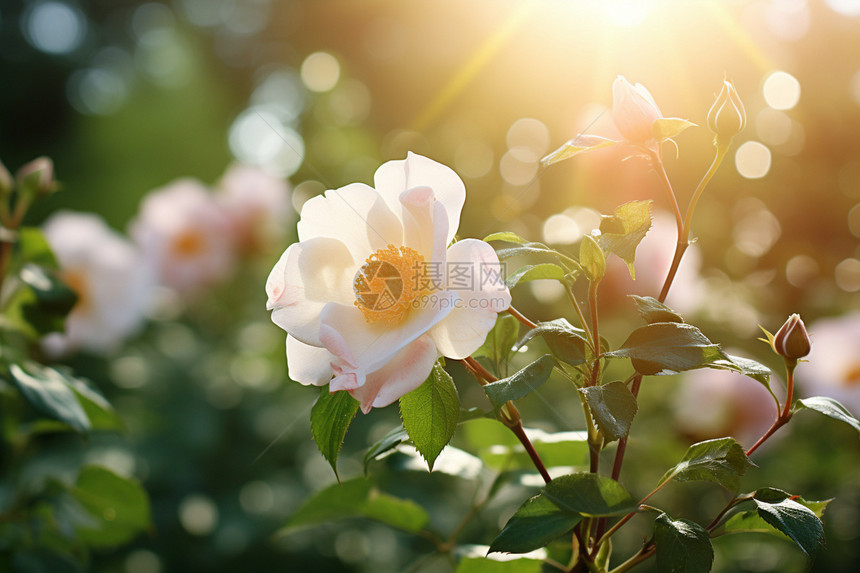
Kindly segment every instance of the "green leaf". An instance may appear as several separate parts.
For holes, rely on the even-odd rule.
[[[770,525],[790,538],[810,557],[814,556],[824,540],[824,530],[820,519],[813,511],[793,499],[783,492],[769,488],[765,488],[756,492],[753,500],[756,505],[759,516]]]
[[[127,543],[150,526],[150,512],[149,501],[146,491],[135,481],[120,476],[103,467],[95,466],[85,466],[81,471],[75,484],[70,490],[74,497],[90,514],[90,519],[76,526],[76,534],[78,538],[93,547],[112,547]]]
[[[497,561],[486,558],[469,557],[461,560],[455,572],[456,573],[541,573],[543,570],[542,565],[542,561],[538,559],[525,558],[508,561]]]
[[[597,517],[623,515],[638,510],[638,503],[620,483],[608,477],[592,473],[583,472],[558,477],[552,480],[543,490],[541,495],[545,496],[559,508],[565,511],[593,517]]]
[[[63,331],[66,317],[71,311],[77,302],[78,298],[77,294],[63,282],[55,272],[31,263],[26,263],[18,274],[22,283],[28,287],[33,296],[21,305],[22,315],[38,334]]]
[[[524,244],[530,242],[515,233],[511,232],[499,232],[488,235],[482,239],[485,242],[498,241],[502,241],[520,244]]]
[[[543,573],[543,563],[546,553],[542,551],[518,555],[495,553],[488,554],[489,547],[485,545],[458,545],[454,552],[455,557],[460,557],[456,573]]]
[[[483,461],[470,453],[449,444],[443,450],[434,462],[433,472],[437,474],[443,474],[473,481],[479,476],[484,466]],[[395,451],[391,456],[388,467],[401,471],[415,471],[424,473],[428,471],[426,462],[415,447],[407,444],[396,445]]]
[[[488,334],[483,344],[472,355],[477,358],[484,357],[491,361],[497,375],[501,373],[506,366],[517,340],[519,329],[519,320],[508,314],[499,314],[494,327]]]
[[[564,268],[552,263],[542,263],[540,264],[524,266],[514,273],[508,276],[505,281],[507,288],[512,288],[521,282],[526,282],[545,279],[564,282],[566,274]]]
[[[795,412],[805,408],[813,410],[839,421],[846,423],[859,432],[860,432],[860,421],[851,414],[841,403],[834,399],[828,397],[816,396],[797,400],[791,409]]]
[[[596,424],[603,434],[607,443],[623,438],[628,435],[633,420],[638,409],[637,400],[628,387],[622,382],[617,381],[601,386],[593,386],[580,389],[585,398]]]
[[[652,124],[652,134],[657,141],[661,142],[675,137],[685,130],[691,127],[696,127],[696,124],[684,119],[678,118],[657,118]]]
[[[525,431],[535,449],[547,467],[578,465],[585,465],[588,453],[587,433],[583,431],[572,431],[552,433],[548,433],[538,429],[527,428]],[[504,440],[496,440],[495,444],[484,447],[480,452],[481,459],[489,466],[495,469],[512,469],[516,468],[533,469],[533,463],[522,445],[514,438],[511,443]],[[510,431],[497,421],[498,426],[503,428],[513,437]]]
[[[545,262],[546,263],[559,264],[564,260],[570,263],[570,261],[560,253],[544,244],[537,242],[529,242],[521,245],[497,250],[496,254],[501,261],[521,256],[528,256],[533,263]]]
[[[450,375],[437,363],[433,368],[429,376],[421,386],[400,398],[399,402],[401,417],[404,426],[413,444],[426,460],[431,471],[436,458],[452,437],[459,421],[460,405],[456,388]]]
[[[347,391],[330,392],[328,384],[321,388],[319,398],[312,408],[310,417],[312,434],[319,450],[329,463],[339,481],[340,480],[337,470],[337,459],[347,431],[359,408],[359,403]]]
[[[650,324],[661,322],[672,322],[683,323],[684,319],[670,308],[652,297],[646,296],[628,295],[635,303],[640,314],[647,323]]]
[[[770,384],[771,370],[767,367],[754,360],[727,354],[725,359],[718,360],[712,363],[707,365],[708,368],[738,372],[759,382],[763,385],[773,394],[770,388]]]
[[[605,274],[606,268],[606,258],[601,248],[595,239],[590,235],[586,234],[580,243],[579,262],[586,276],[590,282],[595,283],[600,282]]]
[[[364,457],[364,472],[367,474],[370,463],[387,455],[396,449],[398,445],[409,442],[408,434],[402,426],[393,429],[369,448]]]
[[[772,526],[759,515],[758,510],[742,511],[734,514],[723,524],[722,528],[726,534],[745,532],[757,532],[768,533],[786,540],[787,536]],[[798,496],[791,496],[785,492],[771,488],[762,488],[771,491],[758,496],[765,500],[778,501],[789,498],[799,503],[811,511],[820,519],[828,504],[833,500],[810,501]]]
[[[521,347],[534,337],[541,336],[557,359],[573,366],[579,365],[585,362],[587,342],[583,330],[574,327],[565,319],[561,318],[555,320],[539,323],[536,328],[529,330],[517,345]]]
[[[25,368],[17,364],[10,365],[10,373],[14,381],[24,397],[37,411],[48,417],[66,423],[79,433],[87,433],[91,428],[91,424],[76,394],[68,384],[65,377],[56,370],[33,363],[26,363]]]
[[[688,324],[670,322],[649,324],[634,331],[619,349],[604,354],[608,356],[631,358],[633,366],[642,375],[665,375],[705,367],[719,360],[726,360],[727,356],[718,345],[711,343],[698,328]]]
[[[584,152],[611,146],[618,144],[619,142],[611,140],[598,136],[581,134],[567,142],[553,152],[541,159],[541,164],[544,168]]]
[[[513,375],[495,382],[488,384],[483,387],[493,406],[497,409],[501,408],[506,402],[522,398],[538,388],[549,378],[556,363],[555,359],[549,355],[544,355]]]
[[[567,533],[582,520],[583,516],[578,513],[566,511],[560,508],[544,494],[540,494],[526,501],[508,521],[500,533],[491,543],[490,552],[527,553],[545,546],[557,538]]]
[[[651,212],[652,201],[633,201],[623,204],[616,208],[613,215],[602,217],[598,242],[603,249],[618,256],[627,264],[631,277],[635,279],[635,269],[634,264],[636,248],[651,227]]]
[[[744,475],[747,468],[755,466],[745,454],[744,449],[732,438],[721,438],[693,444],[679,463],[665,474],[660,480],[661,484],[671,479],[678,481],[712,481],[720,484],[732,491],[737,491],[740,476]]]
[[[33,263],[46,268],[54,270],[58,268],[58,264],[54,254],[41,229],[34,227],[21,227],[18,231],[18,239],[16,245],[20,259],[25,262]]]
[[[356,478],[326,488],[313,495],[287,522],[281,533],[288,533],[296,529],[314,525],[324,522],[349,517],[364,517],[376,520],[396,528],[414,533],[423,529],[429,520],[427,512],[413,501],[395,497],[380,491],[369,481],[363,478]]]
[[[708,532],[697,523],[684,519],[674,520],[665,513],[656,518],[654,537],[656,545],[656,564],[659,571],[667,573],[709,573],[714,559],[714,553]]]

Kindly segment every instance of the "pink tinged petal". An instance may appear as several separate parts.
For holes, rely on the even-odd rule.
[[[444,206],[448,219],[448,225],[445,243],[446,245],[452,241],[458,229],[460,216],[465,200],[465,186],[457,174],[448,167],[423,156],[409,152],[406,159],[386,162],[375,173],[374,180],[377,191],[383,196],[390,207],[397,213],[402,213],[400,198],[401,192],[418,187],[428,187],[432,189],[437,200]]]
[[[655,120],[663,117],[653,98],[646,88],[640,84],[632,85],[622,76],[618,76],[613,85],[613,107],[612,111],[614,123],[623,136],[628,140],[635,143],[643,143],[652,138],[652,125]]]
[[[511,295],[503,280],[503,269],[494,250],[485,242],[473,239],[467,239],[453,244],[447,251],[447,287],[457,292],[459,299],[453,312],[431,329],[430,333],[441,354],[447,357],[461,359],[471,355],[483,342],[495,323],[497,314],[510,307]]]
[[[266,289],[273,312],[272,319],[279,326],[304,343],[316,346],[322,346],[319,333],[319,315],[326,303],[334,301],[350,305],[354,298],[352,282],[357,265],[347,247],[341,241],[332,238],[318,237],[290,246],[276,265],[269,277]]]
[[[362,373],[367,374],[382,368],[394,355],[407,345],[425,333],[450,313],[458,300],[457,294],[451,291],[441,291],[420,299],[416,308],[412,309],[404,322],[395,326],[380,324],[368,323],[361,312],[354,306],[331,303],[322,310],[320,321],[320,334],[321,342],[335,357],[332,363],[336,373],[358,372],[360,382]]]
[[[436,200],[434,192],[430,187],[417,187],[403,192],[399,199],[403,207],[404,237],[404,245],[412,248],[424,256],[426,262],[432,261],[444,264],[447,241],[449,220],[443,204]]]
[[[429,336],[423,335],[400,350],[384,367],[369,374],[363,386],[350,392],[352,396],[361,402],[361,409],[366,414],[374,407],[383,407],[387,406],[418,387],[427,379],[437,358],[437,349]]]
[[[324,348],[308,345],[287,334],[286,351],[289,375],[292,380],[304,385],[322,386],[328,383],[332,377],[333,372],[330,364],[332,357],[331,353]]]
[[[303,206],[300,220],[297,227],[300,242],[317,237],[326,237],[339,239],[347,246],[355,259],[363,263],[370,254],[390,244],[398,245],[402,244],[403,229],[399,219],[386,202],[375,190],[363,184],[355,183],[336,190],[326,191],[324,195],[311,198]]]

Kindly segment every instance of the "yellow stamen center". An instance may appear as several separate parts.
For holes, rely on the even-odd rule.
[[[860,362],[852,364],[845,372],[842,381],[844,386],[848,386],[851,387],[856,386],[860,386]]]
[[[87,310],[91,304],[89,282],[84,272],[76,269],[68,269],[61,272],[61,277],[68,287],[75,292],[78,298],[74,309]]]
[[[369,323],[382,323],[390,326],[398,324],[404,320],[415,301],[432,290],[428,280],[423,256],[411,248],[403,246],[397,247],[390,244],[370,255],[356,274],[352,284],[356,299],[354,304],[362,313]]]
[[[192,257],[200,254],[206,249],[205,239],[200,232],[192,230],[181,233],[174,239],[172,247],[174,252],[181,257]]]

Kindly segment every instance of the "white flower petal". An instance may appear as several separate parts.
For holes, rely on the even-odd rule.
[[[469,356],[482,344],[495,323],[497,314],[510,306],[511,296],[502,279],[502,267],[495,252],[489,244],[475,239],[467,239],[454,244],[447,250],[447,288],[456,291],[459,297],[456,307],[449,315],[429,331],[441,354],[447,357],[461,359]]]
[[[405,191],[401,194],[399,199],[403,209],[402,213],[404,225],[404,245],[412,248],[424,256],[427,262],[433,261],[444,265],[446,248],[448,243],[448,217],[443,204],[436,200],[433,189],[426,187],[417,187]]]
[[[404,395],[420,386],[429,375],[437,358],[437,350],[431,338],[426,335],[422,335],[403,348],[382,368],[368,375],[363,386],[351,391],[352,396],[361,402],[361,409],[366,414],[374,407],[383,407],[389,405]]]
[[[448,227],[445,241],[446,245],[452,241],[458,229],[460,216],[465,200],[465,186],[457,174],[449,168],[426,157],[409,152],[405,160],[386,161],[376,172],[374,176],[375,187],[395,212],[402,213],[399,201],[402,192],[417,187],[429,187],[433,189],[436,198],[444,206],[448,219]]]
[[[335,238],[317,237],[290,246],[276,265],[268,279],[266,287],[270,307],[274,309],[272,320],[282,328],[304,343],[318,346],[322,345],[319,338],[319,316],[325,304],[333,301],[350,305],[353,300],[352,281],[357,265],[345,244]]]
[[[297,227],[299,240],[303,242],[316,237],[326,237],[340,239],[349,249],[356,261],[364,261],[370,254],[390,244],[397,245],[402,244],[403,229],[399,219],[386,202],[375,190],[363,184],[356,183],[334,190],[326,191],[324,195],[311,198],[303,206],[300,220]]]
[[[333,357],[325,348],[318,347],[305,344],[291,336],[287,334],[286,349],[289,378],[304,385],[322,386],[328,383],[332,377],[333,372],[330,364]]]
[[[368,323],[360,310],[353,305],[330,303],[321,311],[319,335],[322,344],[337,358],[333,362],[333,367],[337,376],[353,373],[357,375],[356,384],[363,384],[363,377],[383,367],[397,352],[430,329],[449,314],[457,302],[457,294],[450,290],[432,294],[435,303],[422,305],[417,308],[412,309],[404,322],[393,327],[383,324]]]

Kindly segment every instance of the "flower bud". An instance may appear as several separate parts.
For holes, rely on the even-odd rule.
[[[732,82],[724,80],[721,90],[710,110],[707,117],[709,129],[718,137],[725,138],[731,138],[744,129],[746,122],[746,113],[743,105]]]
[[[811,347],[809,337],[804,324],[799,315],[795,313],[791,315],[774,336],[772,343],[774,351],[785,358],[791,360],[797,360],[804,357],[809,354]]]
[[[0,197],[6,197],[11,190],[13,185],[12,176],[0,160]]]
[[[54,192],[57,188],[53,178],[53,163],[48,157],[40,157],[26,164],[20,168],[16,174],[16,178],[18,185],[19,193],[24,194],[31,194],[31,196],[44,196]]]
[[[633,143],[644,143],[653,138],[652,127],[654,121],[663,117],[653,98],[646,88],[640,84],[633,85],[622,76],[618,76],[613,85],[613,106],[612,110],[613,120],[616,126],[625,139]]]

